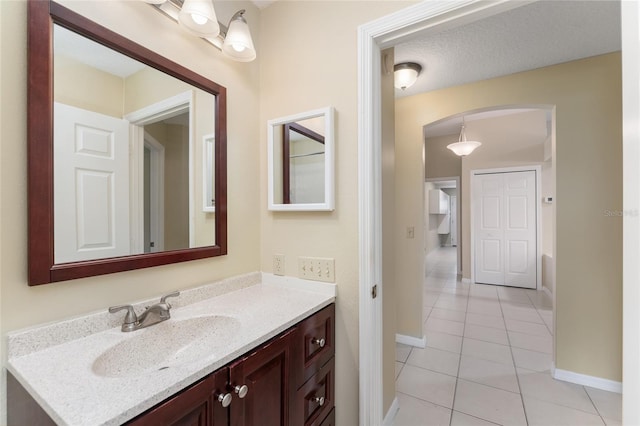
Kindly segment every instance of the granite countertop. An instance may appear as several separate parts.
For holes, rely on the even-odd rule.
[[[103,312],[10,333],[8,344],[8,369],[56,423],[63,425],[117,425],[129,420],[203,377],[223,366],[335,301],[336,285],[256,273],[190,290],[183,291],[179,298],[169,300],[174,306],[171,319],[147,328],[127,333],[121,332],[119,326],[113,327],[114,315],[121,322],[124,313],[110,315]],[[193,327],[192,344],[179,326],[190,323]],[[104,354],[113,352],[114,347],[127,357],[109,360]],[[153,351],[154,346],[166,349],[169,355],[158,363],[159,350]],[[134,305],[139,314],[142,310],[145,301]],[[137,351],[129,348],[150,347],[149,351]],[[179,354],[178,358],[170,356],[172,351]]]

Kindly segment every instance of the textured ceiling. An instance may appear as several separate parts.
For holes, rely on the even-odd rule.
[[[414,86],[404,91],[396,89],[396,97],[402,97],[542,67],[611,52],[621,50],[620,21],[620,1],[595,1],[557,0],[553,1],[539,1],[460,27],[413,39],[395,46],[395,63],[410,61],[422,64],[423,70]]]

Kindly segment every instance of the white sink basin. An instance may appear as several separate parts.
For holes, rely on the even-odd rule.
[[[110,377],[128,377],[141,375],[196,361],[213,355],[216,349],[227,344],[228,340],[236,334],[240,326],[240,322],[236,318],[225,316],[217,316],[213,315],[181,319],[171,319],[134,332],[123,341],[106,350],[93,362],[92,371],[99,376]]]

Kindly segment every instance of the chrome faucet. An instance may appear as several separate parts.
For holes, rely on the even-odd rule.
[[[113,313],[126,309],[127,313],[124,319],[121,329],[124,332],[128,332],[147,327],[169,319],[171,306],[166,300],[167,298],[179,296],[181,292],[177,291],[161,297],[160,302],[156,304],[146,307],[145,311],[139,316],[136,315],[134,308],[130,305],[125,305],[110,307],[108,312]]]

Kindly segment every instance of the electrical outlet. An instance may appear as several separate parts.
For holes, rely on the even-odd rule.
[[[273,274],[282,276],[286,273],[284,271],[285,269],[285,256],[281,254],[275,254],[273,257]]]
[[[298,268],[299,269],[298,273],[299,277],[304,279],[328,282],[335,282],[335,260],[332,258],[321,258],[299,257]]]

